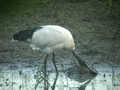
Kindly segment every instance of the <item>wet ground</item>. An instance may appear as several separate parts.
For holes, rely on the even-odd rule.
[[[0,16],[0,66],[0,70],[15,69],[39,66],[39,64],[44,62],[43,61],[44,55],[43,55],[39,53],[33,53],[31,49],[28,45],[21,42],[14,43],[10,41],[10,39],[14,33],[20,31],[20,30],[31,29],[37,26],[49,24],[55,24],[63,26],[71,31],[75,40],[76,46],[76,50],[83,60],[84,60],[91,66],[92,66],[94,62],[96,64],[100,64],[104,63],[112,65],[119,64],[119,54],[120,50],[119,49],[120,47],[119,38],[120,40],[119,33],[119,1],[114,2],[111,10],[107,1],[105,1],[105,2],[101,0],[93,0],[87,1],[89,0],[82,1],[84,0],[77,1],[69,0],[63,1],[65,0],[58,0],[58,2],[46,0],[45,1],[43,0],[39,1],[39,0],[29,2],[26,0],[27,1],[20,0],[22,1],[15,1],[13,0],[10,2],[1,1]],[[67,64],[76,63],[72,60],[74,59],[71,53],[69,52],[65,52],[62,54],[58,53],[56,58],[58,63],[63,62],[62,64]]]
[[[119,30],[120,26],[119,19],[120,21],[120,12],[119,7],[120,3],[119,0],[113,1],[112,10],[107,1],[99,0],[69,0],[63,1],[65,0],[59,0],[56,2],[53,0],[35,0],[31,1],[25,0],[27,1],[21,0],[20,1],[12,0],[10,1],[0,1],[0,71],[3,72],[9,72],[8,76],[11,75],[10,79],[13,75],[13,73],[11,74],[11,70],[16,71],[25,70],[29,69],[34,71],[34,70],[37,66],[42,67],[45,55],[42,54],[37,52],[32,52],[31,48],[26,44],[22,42],[16,42],[14,43],[10,40],[13,34],[19,31],[24,30],[28,30],[41,25],[46,25],[51,24],[60,25],[70,30],[72,33],[75,40],[76,46],[76,51],[81,57],[90,67],[90,68],[94,68],[98,71],[99,71],[96,67],[100,67],[98,66],[103,67],[109,66],[118,65],[120,64],[119,58],[120,58],[119,52],[120,54],[120,34]],[[72,66],[76,65],[75,59],[72,55],[72,53],[68,52],[60,53],[58,52],[56,57],[57,65],[61,73],[62,72],[63,72],[69,68],[74,67]],[[52,57],[50,55],[48,62],[48,67],[51,67],[52,69],[48,68],[53,71],[53,66],[52,68],[51,62]],[[104,69],[108,72],[110,68],[105,69],[104,67]],[[8,77],[4,73],[2,75]],[[19,72],[16,72],[16,77]],[[18,81],[21,78],[17,77]],[[71,77],[75,80],[77,78]],[[102,67],[102,72],[104,72],[103,69]]]
[[[67,89],[68,90],[102,90],[119,90],[120,87],[119,82],[120,84],[120,79],[119,77],[120,73],[119,71],[120,67],[112,67],[104,65],[104,69],[100,66],[97,67],[97,69],[99,72],[99,74],[91,80],[91,82],[87,85],[86,89],[85,89],[83,84],[87,82],[89,80],[87,76],[85,82],[80,83],[82,79],[80,74],[77,72],[68,76],[67,74],[61,71],[59,75],[59,77],[57,83],[56,88],[55,90]],[[34,68],[29,69],[31,68],[27,69],[21,70],[14,70],[4,71],[0,72],[0,90],[8,90],[9,87],[9,90],[27,90],[27,89],[31,90],[35,90],[35,87],[37,84],[36,90],[43,90],[43,79],[37,86],[38,79],[35,78],[40,78],[42,73],[38,75],[40,76],[39,77],[37,76],[38,72],[36,72],[35,68],[33,69]],[[49,79],[50,87],[53,83],[53,80],[55,76],[55,74],[52,70],[52,73],[49,69],[48,75],[49,74]],[[85,76],[86,76],[88,75],[86,73]],[[48,89],[51,90],[51,89],[52,88]],[[82,85],[82,89],[81,87]]]
[[[82,0],[78,1],[80,2],[71,0],[63,1],[58,0],[58,2],[46,0],[45,1],[41,0],[41,1],[38,0],[30,2],[26,1],[16,1],[12,1],[7,3],[3,1],[1,1],[1,6],[0,11],[1,9],[0,20],[0,63],[3,64],[12,64],[24,62],[26,66],[34,66],[33,62],[34,63],[39,62],[43,55],[36,53],[34,54],[30,48],[25,44],[21,42],[19,43],[11,43],[10,39],[14,33],[20,31],[20,30],[31,29],[37,26],[49,24],[55,24],[63,26],[71,31],[75,40],[76,46],[76,50],[82,58],[84,60],[90,64],[90,65],[94,63],[100,64],[101,63],[113,64],[114,65],[119,63],[119,54],[120,50],[119,35],[119,5],[119,1],[114,2],[111,10],[110,6],[109,8],[108,2],[107,2],[96,0],[84,1]],[[73,59],[72,55],[68,52],[62,55],[66,60],[69,59]],[[59,55],[58,53],[58,58],[60,58]]]

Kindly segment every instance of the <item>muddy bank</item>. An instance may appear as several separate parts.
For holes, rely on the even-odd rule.
[[[62,1],[58,0],[57,2],[55,1],[44,0],[38,1],[40,0],[31,1],[25,0],[27,1],[20,0],[22,1],[16,1],[12,0],[12,1],[8,3],[8,2],[1,1],[0,24],[0,60],[1,64],[6,63],[11,63],[32,62],[36,63],[36,61],[39,62],[43,55],[36,53],[38,54],[33,54],[30,48],[26,44],[22,43],[13,43],[9,40],[14,33],[18,31],[28,29],[28,30],[37,26],[49,24],[55,24],[63,26],[68,29],[72,32],[75,39],[76,46],[76,50],[79,54],[83,60],[84,60],[91,65],[94,63],[99,64],[105,63],[114,65],[116,64],[120,64],[119,59],[120,46],[119,39],[120,41],[119,27],[120,23],[119,22],[120,17],[119,8],[119,1],[113,2],[112,11],[112,13],[109,7],[108,2],[104,2],[103,0],[84,0],[86,1],[80,0],[78,3],[78,0],[75,1],[71,0]],[[71,54],[68,52],[61,56],[65,59],[71,60],[74,59]],[[58,53],[58,58],[61,58],[60,57]]]

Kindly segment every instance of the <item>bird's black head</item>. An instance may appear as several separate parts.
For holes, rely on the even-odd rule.
[[[17,33],[13,35],[13,40],[15,40],[22,41],[22,37],[21,37],[20,33]]]
[[[22,41],[28,41],[26,40],[31,39],[35,31],[39,30],[43,27],[39,27],[35,28],[31,30],[26,30],[20,31],[17,33],[13,35],[13,39],[15,40]]]

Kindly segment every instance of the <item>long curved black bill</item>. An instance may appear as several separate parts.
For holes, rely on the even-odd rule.
[[[73,55],[77,60],[79,65],[88,69],[92,74],[97,75],[97,71],[94,71],[90,69],[86,63],[82,60],[81,60],[80,56],[79,56],[74,52],[76,51],[72,51]]]

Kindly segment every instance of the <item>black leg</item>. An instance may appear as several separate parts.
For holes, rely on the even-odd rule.
[[[55,87],[58,77],[59,74],[58,71],[55,60],[55,55],[53,51],[53,59],[52,59],[54,67],[55,67],[56,73],[56,77],[53,84],[52,89],[53,90],[55,90]]]
[[[47,69],[47,61],[48,55],[46,55],[44,62],[44,90],[48,90],[48,85],[46,84],[48,84],[46,80],[47,80],[46,67]]]

